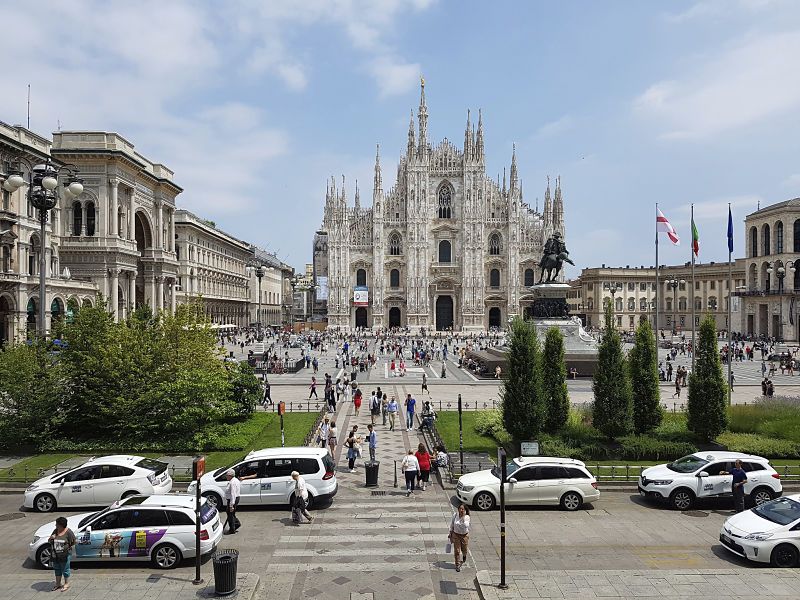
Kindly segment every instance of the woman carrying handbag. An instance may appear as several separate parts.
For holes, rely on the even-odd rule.
[[[457,572],[461,572],[461,566],[466,559],[468,549],[470,525],[469,507],[462,503],[454,514],[450,525],[450,529],[448,539],[452,543],[454,552],[455,566]]]

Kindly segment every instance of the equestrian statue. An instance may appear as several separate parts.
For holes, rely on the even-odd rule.
[[[539,283],[547,283],[555,281],[565,262],[574,266],[574,262],[569,257],[569,253],[563,240],[560,232],[556,231],[549,238],[545,244],[543,254],[539,264],[541,270]],[[547,271],[547,278],[545,279],[545,271]]]

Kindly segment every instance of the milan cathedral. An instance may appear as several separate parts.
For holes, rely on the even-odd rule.
[[[344,179],[339,187],[333,177],[327,188],[320,248],[327,249],[326,273],[316,273],[327,277],[327,310],[330,329],[407,327],[414,331],[427,330],[480,331],[503,326],[511,316],[530,313],[544,241],[555,231],[565,234],[560,178],[551,197],[549,177],[545,193],[543,213],[525,203],[518,175],[516,153],[513,149],[508,183],[504,169],[502,182],[486,176],[483,120],[479,110],[477,133],[468,113],[462,150],[446,139],[433,146],[428,141],[428,113],[423,80],[416,129],[412,110],[406,151],[398,163],[396,183],[384,193],[379,150],[376,154],[372,207],[362,207],[356,185],[354,206],[349,206]]]

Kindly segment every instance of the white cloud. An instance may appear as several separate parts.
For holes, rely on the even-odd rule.
[[[682,77],[653,84],[634,101],[634,109],[637,114],[652,121],[665,132],[660,136],[665,139],[706,138],[768,119],[800,108],[800,80],[797,76],[796,58],[800,53],[800,31],[747,36],[722,53],[700,64],[696,69]]]
[[[800,188],[800,173],[796,173],[788,176],[782,183],[783,186],[789,188]]]
[[[539,128],[533,136],[537,138],[543,138],[558,135],[573,128],[575,125],[575,119],[569,115],[565,115],[555,120],[547,123]]]
[[[767,204],[762,196],[751,194],[708,199],[694,203],[694,216],[696,224],[705,221],[720,223],[723,229],[727,226],[728,204],[730,206],[735,218],[736,214],[748,214],[755,211],[760,204]],[[674,225],[689,227],[691,219],[691,203],[680,205]]]
[[[687,22],[709,18],[724,17],[740,13],[749,15],[787,3],[787,0],[701,0],[682,12],[665,14],[665,18],[669,23],[682,24]]]
[[[369,70],[378,85],[380,96],[385,97],[405,93],[415,88],[419,83],[421,71],[420,65],[400,62],[393,57],[384,56],[374,59],[369,66]]]

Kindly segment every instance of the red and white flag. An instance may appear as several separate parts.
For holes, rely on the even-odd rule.
[[[671,242],[675,245],[680,245],[680,239],[673,227],[667,219],[659,209],[657,209],[657,232],[661,232],[666,233]]]

